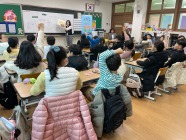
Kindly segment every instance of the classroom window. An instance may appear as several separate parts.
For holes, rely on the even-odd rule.
[[[131,2],[133,3],[126,3],[126,8],[125,12],[133,12],[133,4],[135,3]]]
[[[186,8],[186,0],[182,0],[182,7],[180,8]]]
[[[151,26],[155,25],[155,28],[159,27],[159,24],[160,14],[151,14],[149,19],[149,23]]]
[[[180,16],[178,27],[178,29],[186,29],[186,13],[181,13]]]
[[[167,26],[170,22],[172,24],[173,23],[174,15],[175,14],[162,14],[161,23],[161,28],[167,28]],[[173,26],[169,27],[172,28],[172,27]]]
[[[176,1],[177,0],[164,0],[163,10],[164,9],[175,9]]]
[[[151,6],[151,10],[161,10],[162,4],[162,0],[152,0]]]
[[[124,13],[125,8],[125,4],[118,4],[116,5],[115,6],[115,12],[113,13]]]

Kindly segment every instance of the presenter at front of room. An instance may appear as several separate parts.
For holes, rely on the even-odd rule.
[[[66,36],[67,46],[73,45],[72,44],[73,39],[72,28],[70,20],[67,20],[66,23],[66,28],[65,25],[61,25],[63,28],[64,26],[64,28],[66,32]]]

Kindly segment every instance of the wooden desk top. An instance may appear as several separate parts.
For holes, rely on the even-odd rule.
[[[32,97],[30,93],[30,89],[32,88],[33,84],[28,85],[23,83],[24,82],[19,82],[21,83],[17,83],[13,84],[15,89],[19,95],[22,99],[27,99],[31,97]],[[94,68],[89,70],[78,72],[80,73],[80,77],[81,77],[83,83],[90,81],[93,79],[95,79],[95,80],[100,78],[100,74],[97,74],[97,73],[87,76],[83,73],[92,72],[92,70],[100,70],[96,68]]]
[[[144,67],[138,65],[136,62],[137,60],[133,61],[124,62],[126,63],[124,64],[131,65],[142,68]],[[148,58],[143,58],[142,61],[146,60]]]
[[[144,49],[150,50],[153,48],[151,47],[147,47]],[[167,49],[172,49],[172,47],[167,47]]]
[[[90,48],[84,48],[83,47],[82,52],[86,52],[90,53],[90,51],[91,53]]]
[[[108,40],[108,42],[112,43],[116,42],[116,40]]]

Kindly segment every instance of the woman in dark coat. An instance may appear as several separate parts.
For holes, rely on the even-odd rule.
[[[164,51],[164,43],[161,41],[156,41],[152,47],[152,51],[154,51],[153,53],[149,54],[146,60],[145,61],[141,61],[140,58],[137,62],[138,65],[145,67],[145,68],[142,73],[138,73],[139,77],[142,77],[143,79],[143,90],[144,92],[153,91],[154,89],[154,82],[157,74],[160,68],[164,67],[165,62],[168,60],[168,55],[166,51]]]

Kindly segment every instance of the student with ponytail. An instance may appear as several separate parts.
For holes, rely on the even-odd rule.
[[[107,50],[108,48],[105,44],[105,40],[102,36],[99,40],[99,44],[94,46],[95,47],[90,48],[90,51],[94,53],[94,55],[91,55],[90,59],[93,60],[97,60],[98,53],[101,53]]]
[[[81,79],[78,70],[77,72],[74,68],[64,67],[68,64],[68,60],[66,52],[64,48],[59,46],[56,47],[52,46],[51,45],[50,50],[47,55],[48,67],[48,69],[41,73],[36,82],[33,86],[30,92],[31,92],[31,95],[36,96],[40,94],[41,92],[45,91],[45,97],[59,96],[62,95],[68,94],[77,90],[81,89],[82,85]]]
[[[8,41],[9,47],[7,48],[8,49],[3,52],[3,56],[4,60],[9,61],[15,61],[18,55],[19,51],[18,46],[19,46],[19,42],[17,37],[11,37],[7,39],[9,40]]]

